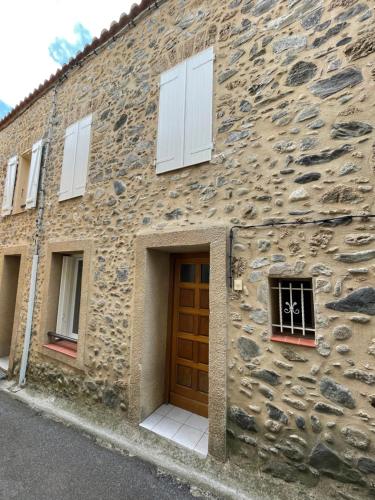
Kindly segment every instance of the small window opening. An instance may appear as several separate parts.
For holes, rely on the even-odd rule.
[[[313,294],[312,279],[283,279],[270,279],[272,316],[272,334],[278,336],[289,336],[297,338],[311,339],[315,339],[315,324]]]

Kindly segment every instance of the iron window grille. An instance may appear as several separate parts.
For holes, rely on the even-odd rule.
[[[295,336],[315,339],[315,324],[312,279],[287,279],[270,279],[272,318],[272,334],[277,335]]]

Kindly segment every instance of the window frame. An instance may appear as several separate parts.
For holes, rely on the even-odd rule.
[[[310,277],[290,277],[279,276],[277,277],[269,277],[268,283],[269,287],[270,307],[270,318],[271,340],[277,342],[282,342],[310,347],[315,347],[317,335],[316,316],[314,294],[314,280]],[[282,304],[283,298],[283,290],[289,293],[289,300]],[[301,315],[301,323],[294,324],[294,315]],[[299,301],[295,302],[295,292],[301,293]],[[290,321],[285,322],[284,319],[285,314],[290,314]],[[294,313],[294,304],[300,305]],[[283,282],[289,282],[289,286],[283,286]],[[289,310],[284,309],[285,304]],[[304,292],[308,293],[307,298]],[[309,314],[311,321],[308,321]],[[305,311],[309,311],[308,315]]]
[[[36,207],[41,166],[43,157],[44,139],[40,139],[29,148],[22,153],[15,155],[8,159],[4,186],[2,208],[2,216],[15,215],[25,212]],[[22,188],[25,194],[21,197]],[[27,168],[27,174],[25,175],[24,169]],[[10,172],[11,167],[14,171]]]
[[[92,284],[91,268],[92,268],[92,258],[94,250],[94,244],[92,240],[73,240],[67,241],[47,242],[45,253],[45,263],[46,269],[42,302],[40,324],[40,329],[38,335],[37,349],[40,354],[64,365],[68,365],[79,370],[84,370],[85,362],[86,341],[88,326],[88,318],[89,300]],[[57,350],[52,349],[51,336],[47,333],[56,331],[61,272],[62,266],[62,256],[71,254],[83,254],[81,298],[79,318],[79,333],[77,342],[66,340],[67,349],[62,348]]]

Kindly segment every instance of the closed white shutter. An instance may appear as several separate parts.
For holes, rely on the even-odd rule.
[[[85,191],[87,175],[90,141],[91,132],[92,114],[77,122],[66,129],[65,138],[63,163],[61,177],[59,197],[59,201],[83,195]]]
[[[213,98],[213,69],[214,53],[213,48],[209,48],[187,61],[186,94],[185,138],[184,155],[184,165],[187,166],[211,160],[213,143],[212,134]]]
[[[71,198],[73,195],[73,188],[74,172],[78,134],[78,122],[66,128],[65,137],[63,161],[61,175],[59,197],[59,201]]]
[[[30,209],[35,207],[36,205],[38,188],[41,162],[43,145],[43,140],[41,140],[32,145],[32,152],[28,182],[26,201],[26,209]]]
[[[78,122],[78,138],[77,142],[73,183],[72,190],[72,196],[74,197],[83,195],[85,192],[87,176],[90,143],[92,116],[90,115]]]
[[[185,104],[186,66],[186,61],[161,75],[160,82],[159,114],[158,127],[156,173],[160,173],[184,167],[183,166],[184,126]]]
[[[13,203],[13,199],[15,184],[17,169],[18,162],[18,158],[16,155],[8,160],[6,177],[4,185],[4,191],[2,209],[2,215],[5,216],[10,214],[12,210]]]

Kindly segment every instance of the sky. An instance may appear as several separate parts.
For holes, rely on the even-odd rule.
[[[13,0],[4,2],[2,9],[0,35],[0,72],[2,76],[0,80],[0,118],[29,94],[71,57],[84,47],[94,36],[98,37],[104,28],[108,29],[113,20],[118,20],[122,12],[129,12],[131,6],[136,0],[106,0],[102,1],[94,0],[32,0]]]

